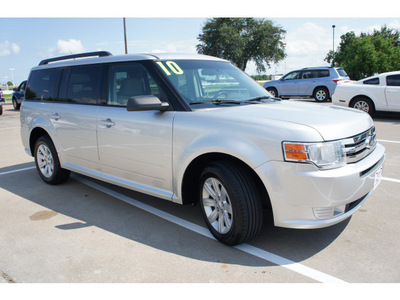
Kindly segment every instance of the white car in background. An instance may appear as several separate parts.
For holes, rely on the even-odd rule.
[[[400,112],[400,71],[384,73],[379,75],[370,77],[359,81],[349,81],[338,84],[332,98],[332,104],[350,107],[364,111],[371,115],[376,111],[387,111]]]

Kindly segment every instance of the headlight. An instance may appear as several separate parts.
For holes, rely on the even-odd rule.
[[[283,142],[283,147],[284,157],[286,161],[309,163],[313,163],[318,167],[322,169],[328,169],[337,168],[342,166],[346,164],[346,158],[345,154],[344,145],[342,141],[337,141],[333,142],[307,143]]]

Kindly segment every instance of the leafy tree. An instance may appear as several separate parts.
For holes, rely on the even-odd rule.
[[[341,36],[341,42],[336,52],[330,51],[326,56],[325,60],[334,65],[343,67],[352,79],[357,80],[373,75],[375,73],[379,73],[400,70],[400,33],[396,30],[390,29],[385,26],[380,31],[374,30],[373,34],[361,33],[358,38],[354,32],[349,32]]]
[[[198,53],[219,57],[230,61],[244,71],[249,61],[254,61],[258,72],[265,72],[265,63],[269,68],[271,62],[276,63],[286,58],[285,47],[283,40],[286,31],[278,26],[274,26],[272,21],[263,19],[247,18],[212,18],[207,21],[198,37],[200,43],[196,46]]]

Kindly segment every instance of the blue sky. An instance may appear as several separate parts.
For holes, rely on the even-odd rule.
[[[0,15],[0,83],[11,81],[13,76],[16,85],[27,78],[30,68],[38,64],[41,59],[80,52],[103,50],[108,51],[115,55],[124,53],[123,24],[122,17],[93,17],[65,18],[61,17],[53,18],[40,16],[35,18],[19,17],[5,17]],[[339,45],[340,35],[351,30],[357,33],[364,32],[370,32],[375,28],[379,29],[383,25],[400,30],[400,18],[373,18],[369,17],[355,18],[317,18],[303,17],[299,18],[287,17],[271,18],[267,16],[265,18],[269,19],[286,30],[286,51],[288,56],[285,60],[267,70],[267,74],[285,73],[297,68],[325,65],[324,59],[328,51],[332,49],[333,38],[332,25],[335,24],[335,46]],[[141,17],[135,16],[127,18],[127,26],[128,48],[129,53],[140,52],[171,52],[196,53],[195,47],[198,42],[197,38],[207,18],[203,17],[193,17],[187,18],[180,16],[167,18],[159,17]],[[250,64],[245,71],[251,75],[256,74],[254,65]]]

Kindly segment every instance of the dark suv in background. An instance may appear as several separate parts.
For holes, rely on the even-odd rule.
[[[267,89],[270,94],[275,97],[288,98],[314,98],[316,101],[321,102],[330,100],[335,90],[338,81],[345,80],[351,80],[343,68],[325,67],[316,67],[314,68],[306,68],[293,71],[288,73],[278,80],[268,81],[264,83],[263,87]]]
[[[12,97],[12,102],[14,109],[18,110],[19,109],[21,104],[24,99],[25,95],[24,94],[27,81],[26,80],[22,82],[21,83],[18,87],[19,88],[15,88]]]

